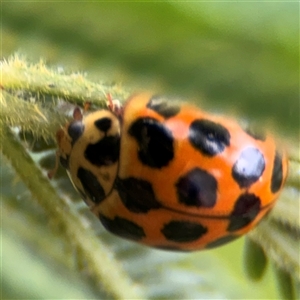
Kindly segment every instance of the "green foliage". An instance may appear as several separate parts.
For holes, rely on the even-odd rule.
[[[253,241],[252,240],[247,238],[245,242],[245,244],[244,251],[245,249],[244,258],[244,263],[246,272],[249,277],[254,280],[258,280],[261,279],[265,272],[267,265],[267,258],[265,253],[261,247],[261,246],[257,244]]]
[[[62,2],[21,2],[2,2],[2,45],[0,117],[2,154],[1,161],[1,214],[2,248],[1,285],[2,299],[89,299],[93,298],[102,299],[176,299],[296,299],[300,297],[299,250],[300,246],[299,197],[300,184],[299,127],[298,3],[286,2],[217,2]],[[250,235],[244,253],[244,268],[242,264],[242,239],[215,250],[192,253],[173,253],[149,249],[117,238],[104,231],[96,218],[87,210],[62,170],[57,173],[55,180],[49,182],[45,175],[54,165],[54,138],[57,128],[64,123],[72,109],[71,104],[80,105],[89,100],[93,108],[103,106],[107,92],[123,101],[134,90],[149,89],[183,95],[201,103],[206,109],[225,111],[253,120],[284,136],[283,142],[289,150],[290,170],[286,187],[272,213]],[[11,55],[17,51],[26,55],[27,59],[20,55]]]

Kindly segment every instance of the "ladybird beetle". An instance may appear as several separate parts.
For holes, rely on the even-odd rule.
[[[244,234],[254,227],[273,206],[284,184],[287,173],[287,157],[285,153],[277,149],[273,138],[268,135],[258,134],[248,129],[243,129],[237,122],[226,117],[211,115],[187,103],[176,103],[160,96],[144,93],[130,97],[123,107],[122,115],[116,115],[112,110],[99,110],[82,117],[81,113],[74,112],[74,120],[57,132],[58,154],[62,166],[66,168],[72,182],[94,214],[98,217],[107,230],[119,236],[160,249],[188,251],[211,248],[222,245]]]

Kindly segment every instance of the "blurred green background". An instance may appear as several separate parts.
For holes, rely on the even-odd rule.
[[[282,132],[296,134],[299,128],[299,3],[287,1],[275,2],[246,2],[242,1],[228,2],[177,2],[159,1],[154,3],[149,1],[113,2],[43,2],[25,3],[20,2],[2,2],[2,56],[6,57],[18,50],[34,61],[43,58],[49,65],[61,66],[67,70],[86,72],[93,80],[117,81],[137,89],[151,88],[179,94],[184,97],[200,99],[204,105],[218,109],[224,109],[229,107],[243,116],[274,122]]]
[[[25,55],[31,62],[38,62],[42,57],[48,65],[70,71],[86,73],[89,79],[120,83],[126,88],[134,90],[151,89],[179,95],[184,98],[197,99],[207,110],[228,111],[269,126],[281,135],[295,139],[299,133],[299,3],[286,1],[276,2],[184,2],[152,1],[110,2],[76,2],[1,2],[1,34],[1,57],[6,58],[17,52]],[[106,298],[105,294],[90,286],[88,279],[83,279],[76,269],[62,267],[59,262],[65,258],[63,239],[52,234],[47,225],[47,214],[31,203],[30,195],[22,185],[13,183],[16,176],[5,167],[2,160],[2,195],[7,200],[3,206],[2,241],[2,299],[63,299]],[[216,250],[191,254],[172,254],[144,248],[110,236],[100,228],[99,236],[109,245],[132,279],[141,286],[150,298],[228,299],[276,299],[277,293],[271,272],[260,283],[247,282],[241,264],[242,239]],[[91,220],[93,226],[99,226],[96,220]],[[77,256],[68,248],[70,257]]]

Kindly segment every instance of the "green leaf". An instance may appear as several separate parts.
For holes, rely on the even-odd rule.
[[[267,258],[264,251],[263,250],[258,244],[249,239],[246,239],[245,247],[244,260],[245,269],[248,276],[253,280],[260,280],[263,275],[266,269],[267,265]]]

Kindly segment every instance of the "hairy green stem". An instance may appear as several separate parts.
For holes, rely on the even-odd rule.
[[[30,191],[33,197],[47,212],[50,220],[55,220],[56,224],[65,230],[65,236],[80,252],[88,263],[91,278],[97,281],[107,292],[114,299],[140,299],[141,297],[120,266],[115,260],[111,258],[111,252],[100,243],[95,234],[84,227],[80,220],[80,215],[59,196],[48,180],[35,165],[31,158],[17,140],[9,128],[3,126],[2,129],[0,142],[2,146],[2,151],[27,187]]]
[[[91,102],[99,107],[104,107],[107,99],[107,94],[112,94],[114,98],[117,98],[123,100],[127,98],[128,94],[118,86],[91,82],[85,78],[82,74],[77,73],[71,74],[66,74],[58,69],[54,70],[47,67],[42,61],[37,64],[30,64],[24,59],[16,55],[1,62],[0,67],[2,76],[1,81],[2,88],[11,91],[16,91],[23,90],[35,93],[58,97],[67,100],[78,105],[82,105],[87,101]]]

